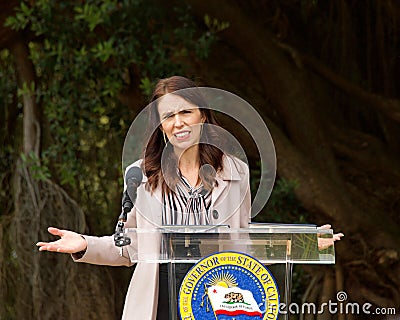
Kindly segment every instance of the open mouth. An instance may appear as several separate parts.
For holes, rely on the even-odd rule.
[[[182,131],[180,132],[179,132],[173,135],[179,140],[184,139],[188,137],[190,133],[190,131]]]

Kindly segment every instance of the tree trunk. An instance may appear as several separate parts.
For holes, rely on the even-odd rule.
[[[272,34],[262,27],[235,4],[229,1],[207,2],[196,0],[190,0],[193,11],[201,19],[206,14],[230,24],[228,29],[219,34],[221,41],[230,45],[230,50],[238,53],[233,62],[223,64],[227,70],[240,59],[244,66],[255,71],[261,87],[261,93],[245,98],[255,106],[263,116],[273,137],[277,153],[278,175],[299,183],[299,187],[294,191],[302,204],[314,217],[314,222],[323,223],[328,222],[346,234],[345,240],[337,244],[338,259],[343,260],[343,268],[356,277],[360,277],[360,269],[348,266],[350,262],[359,259],[365,262],[368,267],[361,273],[363,278],[376,275],[383,268],[395,285],[391,285],[384,280],[373,283],[364,283],[363,299],[378,302],[374,295],[375,290],[390,289],[380,303],[390,304],[398,301],[399,290],[394,287],[400,285],[399,274],[390,268],[399,261],[398,250],[400,242],[398,236],[398,227],[389,216],[381,214],[381,207],[370,202],[363,191],[350,184],[335,153],[336,138],[325,121],[318,98],[323,95],[326,102],[329,93],[324,86],[315,81],[315,77],[305,67],[300,56],[277,41]],[[391,119],[397,119],[397,101],[391,101],[366,93],[355,85],[348,84],[341,89],[352,88],[350,92],[356,92],[355,97],[368,102]],[[230,80],[236,82],[236,91],[247,92],[245,86],[248,82],[237,82],[234,77]],[[209,60],[210,67],[202,69],[209,72],[222,63]],[[382,262],[378,263],[375,256],[380,248],[384,248]],[[275,122],[276,117],[270,110],[276,110],[279,114],[279,126]],[[353,282],[345,281],[344,288],[354,288]],[[268,105],[273,107],[265,108],[265,96],[269,97]],[[360,198],[364,199],[358,203],[353,200]],[[208,80],[208,74],[203,74],[204,78]],[[218,73],[225,73],[220,67]],[[223,61],[231,61],[224,56]],[[232,71],[224,74],[232,76]],[[366,246],[364,252],[363,242]]]
[[[10,49],[14,56],[15,64],[18,76],[19,84],[19,88],[22,92],[23,102],[23,152],[27,155],[32,152],[39,158],[40,140],[40,135],[41,131],[40,126],[40,119],[38,107],[35,101],[35,96],[34,92],[35,88],[35,78],[34,67],[31,60],[29,58],[29,50],[27,46],[27,43],[22,37],[18,37]]]
[[[1,301],[6,309],[0,311],[0,318],[4,315],[17,319],[94,319],[101,315],[101,319],[110,320],[118,318],[122,309],[121,305],[115,306],[122,298],[117,289],[125,292],[127,284],[114,284],[110,272],[101,267],[80,265],[74,263],[69,255],[64,255],[37,251],[35,244],[50,237],[46,231],[48,226],[57,226],[83,233],[87,231],[84,214],[75,201],[70,198],[60,187],[50,180],[35,177],[36,170],[40,170],[40,148],[41,120],[34,93],[35,83],[35,75],[27,44],[20,36],[10,49],[14,57],[23,103],[23,151],[27,160],[19,159],[12,177],[14,210],[8,219],[1,217],[0,240],[1,246],[6,246],[7,250],[2,251],[1,258],[6,258],[8,268],[0,270],[1,291],[0,296],[4,293],[9,293]],[[79,308],[75,307],[75,302],[79,300]]]

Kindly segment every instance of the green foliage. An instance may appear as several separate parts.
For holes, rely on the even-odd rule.
[[[90,32],[91,32],[99,25],[103,24],[108,16],[112,11],[116,9],[117,1],[103,1],[100,5],[85,3],[83,7],[81,6],[76,6],[74,9],[77,14],[75,16],[75,20],[83,20],[87,25]]]
[[[8,49],[4,49],[0,51],[0,103],[1,113],[2,117],[0,119],[5,123],[1,123],[0,129],[2,133],[0,136],[4,138],[7,132],[2,132],[5,128],[7,120],[9,116],[9,108],[14,107],[15,101],[15,95],[17,91],[17,82],[13,65],[14,61],[12,56]]]
[[[217,19],[215,18],[211,18],[207,13],[204,17],[204,21],[207,26],[212,33],[216,33],[224,30],[228,28],[229,26],[229,22],[221,22]]]
[[[263,215],[263,219],[267,219],[266,221],[272,222],[285,223],[307,223],[307,213],[302,207],[300,201],[296,197],[295,193],[295,189],[299,187],[298,182],[294,181],[290,181],[282,178],[277,180],[274,188],[270,197],[269,201],[264,209],[265,215]]]
[[[22,85],[22,88],[18,88],[17,93],[18,96],[22,96],[26,94],[33,94],[31,93],[35,92],[35,84],[36,83],[32,82],[29,84],[28,84],[24,82]]]
[[[22,1],[15,11],[15,15],[7,18],[6,25],[16,30],[26,29],[38,37],[29,44],[30,58],[34,65],[37,77],[36,84],[26,84],[17,90],[19,95],[33,92],[44,116],[40,167],[37,159],[27,158],[33,164],[36,177],[42,179],[52,176],[54,180],[64,186],[86,211],[96,213],[96,218],[89,222],[94,227],[104,224],[106,230],[112,223],[103,217],[108,216],[114,223],[121,188],[120,169],[122,146],[127,129],[133,118],[119,99],[121,92],[128,91],[132,83],[140,83],[140,88],[146,96],[150,94],[154,79],[184,72],[185,61],[200,57],[206,57],[218,31],[225,26],[217,22],[209,24],[214,29],[201,31],[188,12],[188,6],[182,5],[167,11],[155,3],[142,0],[114,0],[68,1],[38,0],[34,2]]]
[[[49,169],[46,165],[41,164],[39,159],[34,152],[30,152],[27,156],[23,153],[22,152],[20,156],[22,160],[24,165],[29,168],[31,175],[32,178],[38,180],[45,180],[50,178],[51,176]]]
[[[4,138],[7,133],[2,131],[6,129],[5,128],[9,113],[8,109],[15,103],[15,94],[17,90],[17,83],[13,66],[13,61],[11,53],[6,49],[0,50],[0,99],[1,117],[2,123],[0,123],[1,137]]]
[[[27,4],[23,2],[21,2],[20,7],[17,7],[15,16],[11,16],[6,19],[5,26],[8,27],[12,27],[13,29],[20,30],[24,29],[28,24],[29,22],[29,18],[32,14],[33,10],[32,8],[29,8]]]
[[[253,219],[258,222],[285,223],[307,223],[307,212],[302,207],[300,201],[296,198],[295,191],[299,186],[297,181],[292,181],[282,178],[276,180],[275,184],[267,204],[263,210]],[[259,184],[260,170],[260,164],[259,166],[251,171],[251,188],[253,196],[256,192]]]
[[[149,97],[151,95],[154,84],[148,77],[145,77],[141,79],[141,82],[139,86],[142,91],[145,95]]]
[[[15,150],[18,148],[19,140],[15,138],[17,128],[18,130],[17,120],[19,113],[21,110],[21,104],[16,104],[17,82],[13,65],[13,58],[11,54],[8,50],[4,49],[0,51],[0,142],[1,146],[0,153],[0,206],[2,209],[0,215],[6,215],[10,213],[12,209],[12,198],[10,185],[11,173],[14,168],[15,159],[19,156]]]

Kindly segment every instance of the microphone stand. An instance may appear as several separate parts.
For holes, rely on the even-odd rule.
[[[114,240],[115,246],[120,247],[122,247],[131,244],[131,240],[124,232],[124,227],[125,223],[127,220],[127,214],[131,211],[133,207],[133,203],[128,194],[127,190],[123,193],[122,204],[122,211],[118,219],[118,221],[115,230],[114,236]]]
[[[124,225],[127,220],[127,216],[134,206],[136,201],[137,193],[137,189],[141,182],[142,182],[143,176],[142,170],[138,167],[133,166],[129,169],[125,175],[126,187],[122,197],[122,211],[118,219],[118,222],[115,229],[114,238],[114,242],[116,246],[121,248],[121,255],[122,253],[122,247],[131,244],[131,240],[124,232]]]

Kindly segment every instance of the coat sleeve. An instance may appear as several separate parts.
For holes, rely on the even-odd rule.
[[[82,235],[87,242],[87,248],[83,256],[79,258],[74,255],[71,256],[75,262],[82,262],[91,264],[115,266],[130,266],[133,264],[130,259],[126,247],[121,248],[116,246],[115,245],[113,236],[105,236],[101,237]],[[125,225],[126,228],[136,228],[136,208],[134,207],[128,215],[126,224]],[[131,246],[134,251],[137,246],[136,239],[131,239],[132,241]]]
[[[242,178],[240,182],[240,186],[241,194],[245,194],[241,204],[240,209],[240,227],[243,228],[248,228],[251,221],[251,198],[250,181],[249,168],[244,162],[242,165],[243,174]]]

